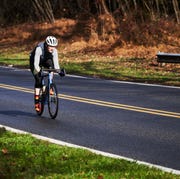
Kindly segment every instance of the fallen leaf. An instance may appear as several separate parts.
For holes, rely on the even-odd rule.
[[[2,150],[3,155],[4,154],[8,154],[8,150],[5,148],[3,149]]]

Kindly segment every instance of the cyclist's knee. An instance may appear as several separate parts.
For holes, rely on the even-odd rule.
[[[35,88],[42,88],[43,84],[42,86],[42,78],[39,73],[35,75],[34,74],[35,82]]]
[[[48,59],[46,62],[46,67],[49,68],[54,68],[54,65],[52,59]]]
[[[42,88],[43,87],[42,83],[40,83],[36,81],[35,84],[35,88]]]

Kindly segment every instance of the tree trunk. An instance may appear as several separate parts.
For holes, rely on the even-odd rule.
[[[109,12],[106,6],[105,1],[106,0],[97,0],[97,5],[99,14],[109,14]]]
[[[51,23],[55,22],[54,21],[54,17],[51,5],[49,0],[43,0],[45,1],[39,0],[32,0],[32,2],[35,12],[35,14],[37,18],[37,20],[43,21],[47,21]]]
[[[178,1],[176,0],[172,0],[175,13],[178,24],[180,24],[180,10],[178,5]]]

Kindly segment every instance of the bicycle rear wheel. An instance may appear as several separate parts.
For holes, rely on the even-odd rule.
[[[53,82],[50,86],[48,98],[48,107],[49,113],[52,119],[55,119],[58,113],[58,104],[59,106],[58,98],[58,94],[56,86]]]
[[[39,111],[36,110],[36,113],[40,116],[41,116],[44,110],[44,96],[43,91],[44,90],[40,89],[39,96],[39,104],[38,102],[39,106]],[[37,104],[35,101],[35,106]]]

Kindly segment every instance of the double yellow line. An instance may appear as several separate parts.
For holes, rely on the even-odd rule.
[[[180,118],[180,113],[173,112],[161,110],[152,109],[148,108],[134,106],[117,103],[109,102],[98,100],[91,99],[79,97],[67,95],[61,94],[59,94],[58,97],[62,99],[68,100],[85,103],[96,105],[113,108],[128,110],[138,112],[150,114],[164,116],[169,117]],[[0,88],[8,89],[13,90],[21,91],[23,92],[34,93],[34,90],[26,88],[15,86],[3,84],[0,83]]]

